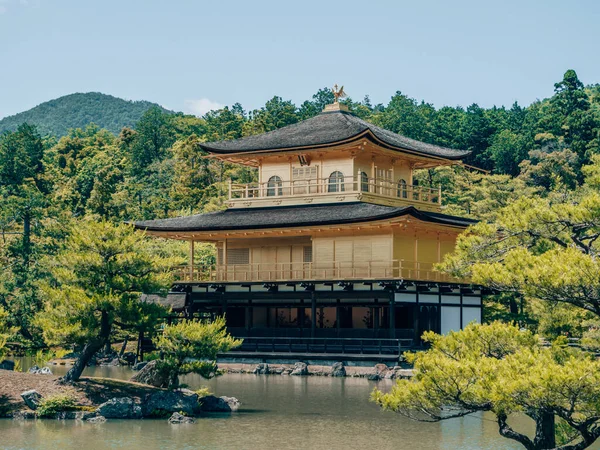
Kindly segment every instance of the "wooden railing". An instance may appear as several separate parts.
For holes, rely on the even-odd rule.
[[[380,279],[399,279],[443,282],[456,280],[444,273],[437,271],[434,267],[436,263],[404,260],[392,260],[390,261],[352,261],[348,262],[280,263],[239,264],[205,266],[180,266],[176,268],[177,277],[181,281],[239,282],[325,280]]]
[[[410,202],[421,202],[441,205],[442,193],[440,188],[435,189],[386,180],[346,176],[337,178],[319,178],[308,180],[269,182],[239,184],[229,182],[229,200],[248,200],[268,198],[324,195],[351,193],[367,193],[388,198],[400,199]]]

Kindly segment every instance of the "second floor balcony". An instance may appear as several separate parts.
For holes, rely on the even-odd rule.
[[[305,263],[301,262],[283,263],[237,264],[203,266],[196,265],[179,266],[176,272],[177,280],[185,282],[272,282],[295,281],[332,281],[355,280],[399,280],[445,282],[466,282],[454,278],[445,273],[436,270],[434,262],[409,261],[405,260],[380,261],[318,262]]]
[[[392,206],[414,205],[421,209],[439,211],[441,206],[442,196],[441,188],[431,188],[408,184],[403,180],[396,182],[365,177],[344,176],[338,172],[326,178],[318,178],[303,180],[283,181],[277,176],[271,177],[267,182],[240,184],[230,182],[229,189],[229,207],[269,206],[285,204],[324,203],[332,203],[342,201],[371,201]]]

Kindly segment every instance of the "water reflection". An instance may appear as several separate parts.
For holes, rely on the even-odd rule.
[[[369,394],[376,384],[363,379],[348,378],[344,379],[321,377],[260,376],[231,374],[206,381],[195,375],[188,375],[181,380],[193,389],[206,385],[217,395],[237,396],[242,402],[242,408],[238,414],[200,418],[194,425],[169,425],[165,420],[113,421],[96,425],[71,421],[22,421],[0,420],[0,447],[10,449],[34,448],[39,449],[82,449],[90,450],[111,448],[144,449],[189,449],[193,448],[222,450],[235,449],[326,449],[330,450],[364,448],[391,449],[453,449],[516,449],[521,448],[498,436],[496,425],[491,416],[474,416],[441,423],[430,424],[414,422],[391,413],[383,412],[369,401]],[[127,369],[116,367],[87,368],[84,375],[99,376],[127,379],[132,373]],[[52,366],[54,373],[60,375],[69,369],[63,366]],[[383,389],[389,389],[393,383],[383,380],[377,385]]]

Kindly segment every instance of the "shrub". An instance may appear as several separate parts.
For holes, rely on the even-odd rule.
[[[60,394],[52,396],[48,397],[42,400],[37,410],[38,417],[50,417],[54,416],[58,412],[78,410],[74,397],[68,395]]]
[[[213,394],[214,393],[210,392],[209,388],[205,386],[204,386],[194,392],[199,396],[199,400],[200,399]]]

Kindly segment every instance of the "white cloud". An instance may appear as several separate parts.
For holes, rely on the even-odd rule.
[[[186,99],[184,102],[184,112],[196,115],[197,116],[202,116],[211,110],[215,110],[222,109],[225,105],[219,103],[206,98],[202,98],[200,99]]]

